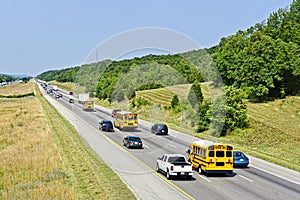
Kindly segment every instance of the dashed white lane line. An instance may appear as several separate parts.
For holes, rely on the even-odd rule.
[[[255,182],[254,181],[248,178],[241,175],[239,175],[240,177],[251,182]]]
[[[198,175],[199,177],[209,182],[210,182],[212,181],[206,178],[207,177],[202,176],[199,174]]]

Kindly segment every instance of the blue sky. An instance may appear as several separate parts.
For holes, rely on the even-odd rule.
[[[194,40],[202,47],[210,47],[216,45],[222,37],[234,34],[236,31],[245,29],[264,20],[272,13],[291,4],[292,0],[211,0],[207,1],[199,0],[186,1],[172,0],[153,0],[149,1],[135,0],[120,1],[85,0],[1,0],[0,7],[0,22],[1,26],[0,33],[0,73],[13,74],[28,74],[34,76],[47,70],[65,68],[80,65],[92,50],[101,43],[116,34],[133,29],[147,27],[158,27],[173,30],[186,35]]]

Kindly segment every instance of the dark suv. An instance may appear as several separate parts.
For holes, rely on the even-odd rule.
[[[168,133],[168,128],[166,124],[154,124],[151,128],[151,133],[153,133],[157,135],[159,134],[163,135],[167,135]]]
[[[99,123],[99,129],[103,131],[114,132],[114,130],[112,122],[109,120],[101,120]]]

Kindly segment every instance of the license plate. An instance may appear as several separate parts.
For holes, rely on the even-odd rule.
[[[240,159],[240,161],[244,161],[244,159]]]
[[[182,172],[181,171],[181,175],[184,175],[186,173]]]
[[[138,144],[138,142],[135,142],[135,144]]]

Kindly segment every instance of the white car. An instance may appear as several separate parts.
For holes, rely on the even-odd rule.
[[[174,176],[183,176],[187,178],[187,179],[191,179],[193,174],[193,167],[191,163],[187,162],[185,156],[180,154],[165,154],[161,156],[163,157],[158,158],[156,162],[156,171],[158,172],[160,171],[166,174],[167,178],[170,179]]]

